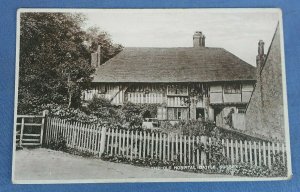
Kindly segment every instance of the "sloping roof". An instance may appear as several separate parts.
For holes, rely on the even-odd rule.
[[[245,62],[229,52],[222,48],[207,48],[209,47],[196,48],[190,47],[192,48],[126,48],[116,56],[97,68],[94,77],[93,82],[151,82],[155,83],[164,82],[203,82],[226,81],[249,80],[256,80],[255,74],[256,68]]]

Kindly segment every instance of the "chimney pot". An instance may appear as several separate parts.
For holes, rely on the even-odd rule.
[[[260,77],[260,73],[263,67],[266,57],[266,55],[264,53],[264,42],[263,40],[259,40],[258,45],[258,54],[256,58],[257,75],[257,79],[259,82]]]
[[[98,45],[97,51],[93,53],[91,53],[91,65],[96,68],[97,67],[101,65],[102,64],[101,61],[101,47],[102,46]]]
[[[193,47],[205,47],[205,37],[201,31],[196,31],[193,36]]]
[[[264,41],[263,40],[259,40],[258,45],[258,55],[260,55],[260,56],[264,55]]]

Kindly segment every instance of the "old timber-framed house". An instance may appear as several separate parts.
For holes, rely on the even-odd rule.
[[[102,64],[101,61],[101,49],[92,54],[92,63],[96,68],[92,83],[92,89],[84,92],[83,97],[84,100],[90,100],[95,96],[110,99],[114,105],[121,105],[126,102],[130,102],[138,104],[145,103],[151,103],[162,104],[158,108],[157,119],[162,120],[177,121],[181,119],[197,119],[200,117],[214,121],[220,126],[227,126],[226,117],[233,113],[237,115],[244,112],[251,96],[256,79],[256,68],[224,49],[205,46],[205,37],[201,32],[197,31],[193,36],[193,47],[159,48],[146,48],[142,47],[130,48],[126,48],[113,58]],[[245,118],[243,114],[240,118]]]

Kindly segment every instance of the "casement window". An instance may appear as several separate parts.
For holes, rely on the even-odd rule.
[[[188,113],[188,109],[186,108],[168,108],[168,120],[186,120],[187,118]]]
[[[168,85],[168,89],[166,90],[168,90],[167,94],[170,95],[186,95],[188,94],[188,90],[187,86],[181,85]]]
[[[225,84],[224,87],[224,93],[227,94],[240,94],[241,92],[241,85],[238,83],[233,83],[231,84]]]
[[[238,113],[246,113],[246,108],[244,107],[238,107],[237,109]]]
[[[108,90],[108,85],[101,85],[97,87],[98,90],[98,94],[106,94]]]
[[[158,106],[157,111],[157,119],[160,120],[167,120],[167,108],[165,107]]]

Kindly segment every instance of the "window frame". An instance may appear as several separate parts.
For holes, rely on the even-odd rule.
[[[237,113],[241,114],[245,114],[246,112],[246,107],[237,107]]]
[[[186,85],[179,85],[174,84],[170,85],[167,85],[167,95],[183,96],[188,96],[188,86]],[[173,88],[175,89],[174,93],[171,93],[170,91],[171,87],[173,90]],[[185,88],[186,90],[186,91],[184,94],[183,91]],[[173,86],[175,87],[172,87]]]
[[[231,84],[227,83],[229,84],[224,84],[223,88],[224,92],[224,94],[241,94],[242,90],[241,85],[241,83],[229,83]]]
[[[188,108],[182,107],[169,107],[167,108],[167,112],[168,116],[167,119],[171,121],[177,121],[182,120],[184,112],[183,110],[188,110]],[[171,111],[172,113],[172,117],[175,117],[171,119],[170,120],[169,112],[170,114],[169,110],[173,110]],[[186,118],[188,118],[187,116]]]

